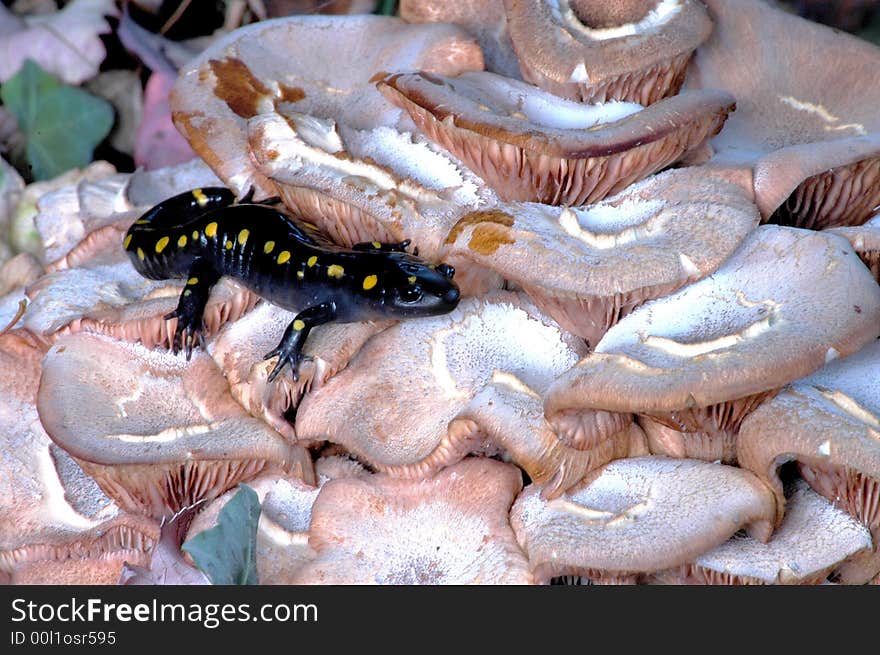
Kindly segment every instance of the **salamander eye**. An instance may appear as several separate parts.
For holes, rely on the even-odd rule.
[[[420,301],[423,295],[421,289],[417,286],[409,286],[400,290],[399,295],[400,300],[405,303],[414,303]]]

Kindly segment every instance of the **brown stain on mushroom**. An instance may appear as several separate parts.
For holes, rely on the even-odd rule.
[[[302,88],[298,87],[289,86],[279,82],[279,88],[280,92],[279,101],[293,103],[300,101],[306,97],[306,93]]]
[[[490,223],[477,225],[473,232],[468,247],[473,251],[483,255],[491,255],[495,253],[501,245],[510,244],[514,243],[514,239],[510,238],[504,229],[496,224]]]
[[[511,215],[496,209],[471,212],[465,215],[453,226],[445,240],[445,244],[452,244],[466,228],[472,225],[476,226],[473,231],[468,246],[471,250],[483,255],[492,255],[501,245],[514,243],[514,240],[509,237],[505,228],[511,228],[515,220]]]
[[[259,113],[258,105],[261,98],[272,96],[271,92],[259,79],[255,77],[245,63],[235,58],[227,58],[223,60],[209,60],[209,66],[216,79],[214,90],[215,95],[224,102],[237,115],[246,119],[254,116]],[[200,74],[200,81],[205,81],[206,72],[204,68]]]

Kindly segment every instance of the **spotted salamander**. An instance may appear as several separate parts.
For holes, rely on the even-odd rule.
[[[434,265],[406,251],[410,241],[394,244],[371,242],[344,248],[334,244],[309,223],[295,219],[272,204],[238,201],[229,189],[218,187],[192,190],[166,200],[148,211],[129,228],[123,243],[137,272],[150,279],[186,278],[187,282],[175,310],[163,318],[178,319],[172,348],[175,355],[183,347],[189,360],[195,340],[203,346],[203,314],[213,285],[224,275],[239,279],[245,286],[274,304],[298,312],[286,330],[279,344],[264,359],[279,358],[269,377],[270,382],[289,364],[297,381],[303,346],[312,328],[333,321],[343,322],[438,315],[454,310],[461,294],[453,281],[454,269],[445,263]]]

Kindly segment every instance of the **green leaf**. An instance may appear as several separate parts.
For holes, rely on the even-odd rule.
[[[27,60],[22,67],[0,90],[0,98],[17,120],[26,140],[26,154],[36,180],[52,178],[70,169],[85,166],[91,161],[94,149],[109,133],[114,121],[113,107],[104,100],[76,87],[64,84],[47,73],[31,60]]]
[[[388,15],[390,16],[395,14],[397,9],[397,0],[382,0],[379,4],[377,8],[374,12],[375,14],[384,15]]]
[[[214,585],[226,584],[249,585],[258,584],[255,555],[256,536],[261,507],[258,495],[253,489],[240,483],[239,490],[220,511],[216,526],[201,533],[189,540],[182,546],[182,550],[190,554],[197,567],[209,577]]]

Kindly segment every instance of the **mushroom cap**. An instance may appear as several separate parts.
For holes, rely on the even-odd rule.
[[[252,415],[263,420],[292,442],[296,440],[295,430],[286,413],[296,407],[305,392],[319,388],[336,373],[346,367],[349,361],[372,335],[391,325],[392,321],[374,321],[351,323],[334,323],[319,327],[312,332],[303,348],[304,360],[300,368],[299,381],[294,382],[290,376],[282,376],[270,384],[267,379],[275,363],[264,359],[264,354],[272,350],[280,341],[287,327],[296,315],[264,301],[235,322],[227,323],[209,348],[210,353],[225,375],[233,397]]]
[[[828,232],[844,238],[849,241],[862,260],[871,271],[875,278],[880,282],[880,212],[861,225],[855,226],[829,228]]]
[[[443,238],[463,212],[496,203],[497,197],[482,180],[443,150],[420,136],[386,127],[363,130],[351,128],[342,123],[289,112],[284,116],[272,114],[256,117],[248,122],[249,148],[260,172],[275,183],[286,204],[320,227],[335,241],[345,245],[374,240],[393,242],[410,239],[423,258],[440,258]],[[457,271],[456,281],[461,284],[461,271]]]
[[[599,0],[504,0],[512,44],[519,60],[523,78],[558,95],[578,100],[631,99],[647,105],[677,93],[684,79],[685,69],[694,49],[708,37],[712,29],[712,22],[702,4],[694,0],[632,0],[610,3]]]
[[[880,335],[880,289],[845,240],[828,234],[775,226],[762,226],[753,231],[736,251],[711,277],[698,281],[669,296],[643,304],[610,329],[589,355],[556,381],[545,396],[545,410],[548,416],[572,407],[598,408],[611,411],[652,413],[703,407],[771,390],[814,371],[835,357],[848,355]]]
[[[863,550],[872,548],[871,534],[866,528],[826,499],[811,490],[805,482],[800,479],[788,498],[786,516],[766,544],[751,537],[734,535],[730,540],[696,558],[694,564],[710,580],[723,576],[739,580],[756,581],[767,584],[794,584],[817,583],[824,579],[829,571],[847,558]]]
[[[503,0],[483,0],[476,2],[469,0],[446,0],[439,2],[432,0],[401,0],[399,7],[400,18],[412,23],[435,22],[453,23],[463,28],[476,39],[483,53],[487,70],[513,78],[520,78],[520,72],[518,60],[508,33],[506,13]]]
[[[306,395],[297,411],[296,430],[299,439],[327,439],[346,448],[375,467],[398,475],[422,477],[465,456],[475,444],[454,442],[448,431],[448,424],[491,379],[496,370],[512,374],[540,394],[554,378],[574,364],[586,351],[581,341],[563,332],[553,321],[543,316],[523,295],[507,292],[496,292],[482,298],[465,298],[453,312],[441,316],[404,321],[371,338],[346,368],[313,393]]]
[[[847,469],[874,480],[880,480],[880,383],[876,374],[880,361],[880,342],[874,341],[853,355],[831,362],[811,375],[797,381],[760,407],[744,420],[740,430],[737,455],[741,466],[752,471],[774,489],[777,502],[777,525],[781,520],[786,507],[782,484],[777,474],[777,467],[785,461],[792,460],[826,469]],[[848,503],[838,499],[843,507],[848,507]]]
[[[528,584],[532,581],[526,560],[517,544],[508,517],[511,504],[522,486],[520,472],[513,466],[484,458],[470,458],[440,472],[430,479],[419,481],[400,480],[379,473],[365,480],[352,478],[331,481],[324,485],[312,509],[309,544],[318,552],[316,558],[304,566],[295,577],[297,584]]]
[[[688,562],[727,540],[737,531],[771,521],[774,511],[772,493],[753,474],[738,468],[695,460],[682,460],[648,456],[616,460],[602,468],[589,485],[576,492],[549,501],[542,498],[539,487],[530,484],[518,497],[511,512],[511,522],[521,545],[528,555],[530,565],[538,580],[589,570],[616,572],[652,572]]]
[[[170,515],[193,503],[216,497],[239,482],[251,478],[267,468],[293,472],[308,481],[313,480],[312,460],[303,448],[289,444],[269,426],[249,416],[233,399],[221,373],[209,356],[198,352],[190,363],[166,352],[145,350],[142,346],[115,341],[105,336],[82,333],[62,337],[45,357],[37,402],[41,421],[54,442],[68,452],[98,481],[104,491],[132,510],[156,516]]]
[[[454,78],[423,72],[390,74],[379,81],[378,89],[392,102],[406,109],[417,126],[432,140],[442,145],[487,181],[502,199],[577,205],[598,200],[678,160],[687,151],[718,132],[735,103],[733,96],[721,91],[686,92],[641,110],[631,103],[612,102],[601,105],[588,105],[566,100],[528,84],[486,72],[466,72]]]
[[[595,424],[584,430],[588,437],[580,443],[565,439],[565,435],[557,435],[544,417],[541,396],[514,375],[495,371],[490,381],[448,425],[449,438],[454,443],[488,441],[500,447],[508,460],[523,468],[533,482],[544,485],[542,493],[546,498],[556,497],[582,480],[587,473],[616,458],[648,454],[644,433],[634,424],[632,415],[606,415],[621,420],[604,422],[601,417]]]
[[[606,331],[623,314],[645,301],[672,291],[716,270],[758,223],[760,216],[744,188],[698,166],[659,173],[595,204],[581,207],[557,207],[532,203],[507,203],[463,215],[446,237],[447,253],[495,271],[525,289],[537,304],[564,327],[595,345]]]
[[[737,108],[720,135],[712,141],[717,160],[753,167],[757,204],[766,220],[808,179],[836,168],[836,174],[824,177],[814,190],[800,190],[798,226],[838,224],[838,214],[848,222],[864,222],[880,200],[880,132],[880,119],[873,109],[880,101],[880,91],[870,82],[880,64],[880,48],[863,40],[799,18],[757,0],[705,0],[717,27],[710,38],[695,54],[687,87],[725,89],[737,98]],[[846,206],[854,202],[861,205],[861,216],[847,216]],[[860,172],[848,166],[869,159],[875,162]]]
[[[182,69],[171,95],[174,122],[193,148],[239,196],[255,184],[258,197],[277,195],[273,185],[255,171],[247,156],[245,126],[248,118],[282,108],[344,122],[360,129],[400,123],[400,112],[386,103],[372,86],[371,78],[383,71],[402,69],[424,69],[451,74],[484,67],[479,46],[461,28],[443,24],[410,25],[397,18],[373,16],[298,16],[258,22],[230,33],[214,43]]]
[[[121,511],[62,449],[53,444],[40,423],[35,402],[44,347],[24,331],[14,331],[0,336],[0,572],[12,573],[16,582],[60,583],[67,580],[79,580],[80,585],[92,580],[91,575],[119,576],[121,561],[112,562],[122,552],[133,562],[146,557],[158,538],[158,525],[153,521]],[[72,570],[64,562],[73,559],[85,559],[80,570]]]

